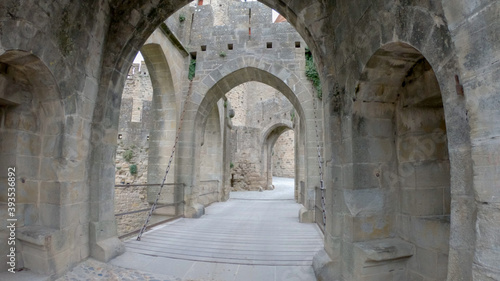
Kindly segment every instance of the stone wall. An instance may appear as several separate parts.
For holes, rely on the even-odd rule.
[[[191,54],[196,54],[196,75],[201,77],[231,59],[237,58],[242,55],[257,54],[278,60],[291,69],[303,76],[304,54],[305,45],[300,37],[289,23],[272,24],[272,14],[271,9],[257,2],[245,3],[238,1],[205,1],[204,5],[185,8],[177,14],[193,15],[189,22],[179,24],[173,19],[166,22],[173,29],[188,25],[192,27],[187,33],[185,28],[180,38],[188,47]],[[276,89],[257,82],[248,82],[236,86],[226,94],[230,108],[236,111],[236,115],[231,121],[233,125],[230,141],[232,148],[230,163],[224,165],[235,167],[231,172],[231,181],[237,190],[267,188],[268,184],[267,172],[271,170],[264,158],[267,152],[262,139],[263,130],[277,123],[281,123],[285,120],[289,121],[292,104]],[[293,151],[293,147],[287,147],[288,151]],[[294,172],[287,174],[293,176]],[[282,163],[288,162],[283,159]]]
[[[115,184],[128,184],[147,183],[149,144],[149,136],[152,124],[151,107],[153,92],[150,75],[148,70],[144,62],[132,65],[128,74],[122,97],[122,104],[120,110],[119,128],[115,164],[116,169]],[[137,169],[137,174],[132,174],[130,170],[130,165],[136,165]]]
[[[235,110],[235,117],[232,119],[233,123],[233,137],[231,142],[233,147],[232,157],[231,161],[234,167],[231,172],[231,178],[233,190],[256,190],[268,188],[264,155],[264,151],[262,136],[264,129],[290,116],[292,105],[279,91],[267,85],[256,82],[248,82],[232,89],[226,96],[230,106]],[[278,150],[280,150],[280,157],[294,157],[293,152],[294,150],[293,141],[283,143]],[[292,166],[289,176],[293,177],[294,171]],[[282,159],[277,161],[285,162],[288,160]]]
[[[274,145],[272,153],[272,172],[273,176],[280,177],[295,178],[295,165],[294,142],[294,131],[290,130],[283,133],[278,139]]]
[[[115,214],[125,213],[127,212],[150,208],[147,198],[147,187],[142,187],[131,186],[127,187],[115,187],[115,196],[114,200],[115,204]],[[145,221],[148,212],[138,212],[140,213],[129,214],[116,217],[117,223],[117,228],[118,236],[126,234],[141,228]]]

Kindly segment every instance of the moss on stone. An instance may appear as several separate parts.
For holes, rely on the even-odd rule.
[[[193,80],[193,79],[195,75],[196,64],[196,60],[192,58],[190,63],[189,68],[188,78],[189,80]]]
[[[307,48],[305,50],[306,65],[305,68],[305,72],[306,76],[313,84],[317,92],[317,95],[321,100],[322,96],[322,92],[321,83],[318,72],[317,73],[316,67],[314,63],[313,58],[311,51]]]
[[[130,164],[129,170],[130,168],[130,172],[132,175],[136,175],[137,173],[137,165],[133,164],[131,166]]]
[[[133,151],[131,150],[127,150],[123,152],[123,159],[128,162],[130,162],[131,158],[132,160],[133,155]]]

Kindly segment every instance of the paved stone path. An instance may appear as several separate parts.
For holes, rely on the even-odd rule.
[[[293,201],[293,179],[274,178],[273,182],[277,188],[273,191],[255,192],[233,192],[229,201],[220,203],[215,203],[206,208],[206,214],[198,219],[180,219],[158,227],[144,234],[141,242],[134,239],[126,241],[127,252],[106,264],[90,259],[82,263],[57,281],[88,280],[147,280],[186,281],[316,281],[311,265],[313,255],[323,247],[322,235],[315,224],[302,224],[298,222],[298,213],[300,206]]]

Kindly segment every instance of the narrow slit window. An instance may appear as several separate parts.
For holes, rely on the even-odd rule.
[[[206,45],[201,45],[201,51],[206,51],[207,47]]]
[[[189,66],[188,77],[188,79],[192,81],[195,75],[196,69],[196,52],[192,52],[191,54],[191,58]]]
[[[248,22],[249,26],[248,31],[249,29],[249,38],[251,35],[251,7],[249,10],[249,20]]]
[[[229,43],[231,44],[228,44],[228,50],[233,50],[233,44]]]
[[[300,41],[296,41],[298,42],[295,42],[295,48],[300,48],[301,44],[300,45]]]
[[[267,41],[266,46],[268,49],[272,48],[272,42],[268,42]]]

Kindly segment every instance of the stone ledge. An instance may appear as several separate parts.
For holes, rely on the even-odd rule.
[[[91,244],[91,256],[98,260],[103,262],[107,262],[113,258],[119,256],[125,252],[125,247],[123,243],[116,237],[113,237],[99,241],[95,244]]]
[[[48,247],[53,237],[58,231],[57,229],[50,228],[42,226],[25,226],[18,229],[16,238],[22,241],[30,243],[35,245],[44,247]]]
[[[299,221],[302,223],[314,223],[314,210],[309,210],[305,207],[302,207],[299,211]]]
[[[404,258],[408,258],[414,255],[415,249],[414,245],[397,238],[388,238],[390,239],[373,240],[364,242],[360,242],[354,243],[355,251],[364,256],[364,261],[367,262],[373,261],[378,262]]]
[[[16,238],[18,239],[22,248],[22,260],[25,267],[36,273],[46,275],[52,275],[58,273],[61,267],[60,265],[64,263],[64,259],[58,258],[58,254],[56,245],[60,242],[60,232],[59,230],[42,226],[25,226],[18,229]]]
[[[205,214],[205,209],[203,205],[196,203],[194,204],[186,207],[185,214],[184,216],[187,218],[199,218]]]
[[[340,264],[332,260],[324,249],[323,249],[314,254],[312,266],[316,277],[318,281],[325,281],[329,280],[334,281],[332,280],[338,281],[338,275],[340,275]]]
[[[354,280],[407,280],[406,273],[407,262],[410,257],[414,255],[415,250],[415,246],[398,238],[391,238],[387,239],[381,239],[362,242],[353,243],[353,254],[354,266],[353,268]]]

